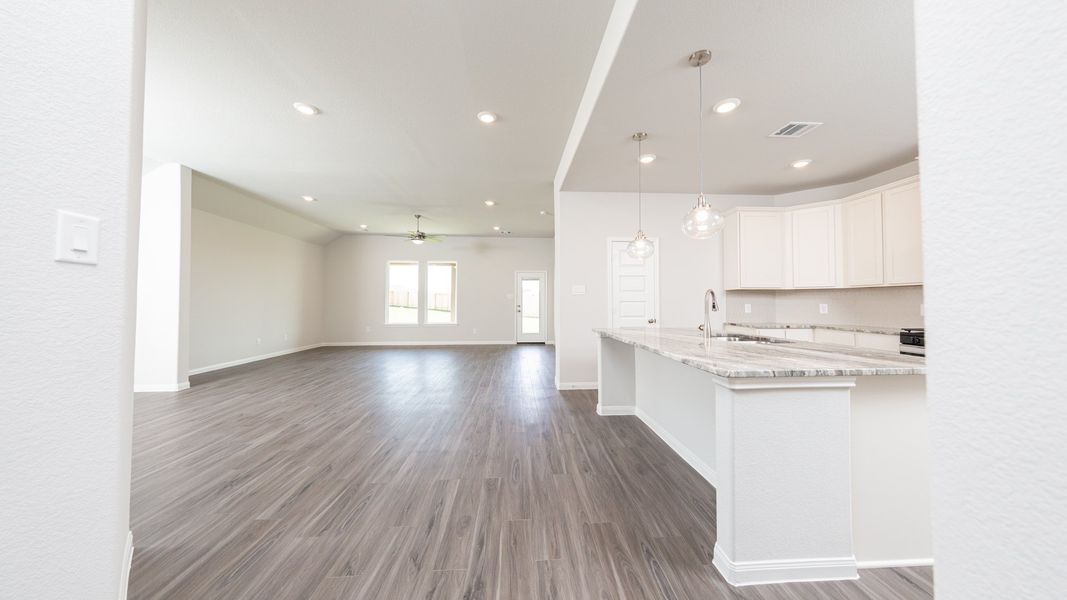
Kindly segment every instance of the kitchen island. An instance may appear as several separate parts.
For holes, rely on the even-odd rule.
[[[857,567],[931,564],[925,393],[925,359],[880,351],[721,334],[706,340],[699,331],[660,329],[598,329],[599,415],[636,415],[716,488],[716,536],[713,563],[733,585],[857,578]]]

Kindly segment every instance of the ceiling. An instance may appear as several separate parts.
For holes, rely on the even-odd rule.
[[[896,0],[783,2],[767,0],[673,0],[669,2],[639,2],[562,186],[565,191],[624,191],[636,188],[635,143],[629,138],[638,129],[649,132],[643,151],[657,154],[657,160],[643,170],[645,190],[659,192],[693,192],[698,188],[697,129],[697,72],[685,61],[692,51],[708,47],[714,55],[704,70],[705,152],[706,191],[718,193],[775,194],[851,181],[912,161],[917,151],[912,0]],[[798,139],[771,139],[768,134],[793,120],[826,123]],[[717,115],[710,109],[717,101],[730,97],[742,98],[742,107],[729,115]],[[789,163],[806,157],[815,161],[806,169],[793,169]]]
[[[355,231],[364,223],[370,232],[394,233],[413,228],[415,211],[424,214],[423,229],[431,233],[492,235],[493,224],[519,235],[552,235],[552,217],[538,212],[552,210],[552,180],[612,7],[612,0],[387,0],[333,1],[310,3],[275,0],[150,0],[146,83],[145,154],[151,161],[180,163],[262,197],[290,211],[339,231]],[[319,116],[301,116],[291,106],[298,100],[321,108]],[[501,120],[490,126],[479,124],[474,115],[483,110],[498,112]],[[301,195],[315,196],[318,202],[303,202]],[[497,200],[497,207],[486,208],[485,199]]]

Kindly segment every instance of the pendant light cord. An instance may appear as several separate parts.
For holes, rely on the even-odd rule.
[[[642,223],[642,173],[641,152],[642,147],[641,142],[639,138],[638,143],[637,157],[638,171],[638,186],[637,191],[639,232],[643,230]]]
[[[699,154],[699,192],[701,197],[703,197],[704,185],[704,153],[703,130],[703,105],[702,94],[703,90],[702,77],[703,65],[699,65],[698,70],[698,119],[699,125],[698,132]]]

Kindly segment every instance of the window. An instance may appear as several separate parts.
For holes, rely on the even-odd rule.
[[[427,267],[427,299],[426,324],[456,324],[456,298],[457,266],[455,262],[428,262]]]
[[[417,325],[419,321],[419,264],[415,262],[389,262],[387,269],[387,287],[388,291],[386,324],[402,324]]]

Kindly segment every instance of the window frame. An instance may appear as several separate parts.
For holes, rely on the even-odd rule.
[[[421,325],[420,321],[423,305],[422,296],[424,292],[422,268],[421,261],[415,260],[386,260],[385,276],[384,313],[384,325],[387,327],[417,327]],[[396,323],[390,322],[390,317],[391,267],[394,265],[415,265],[416,269],[416,300],[418,304],[416,308],[416,322],[412,323]]]
[[[426,267],[425,272],[426,285],[423,292],[422,325],[433,327],[442,326],[456,326],[459,324],[458,301],[458,261],[454,260],[439,260],[425,260]],[[433,323],[429,322],[430,301],[429,276],[429,269],[431,265],[449,265],[452,267],[451,288],[451,310],[452,320],[447,322],[439,322]]]

